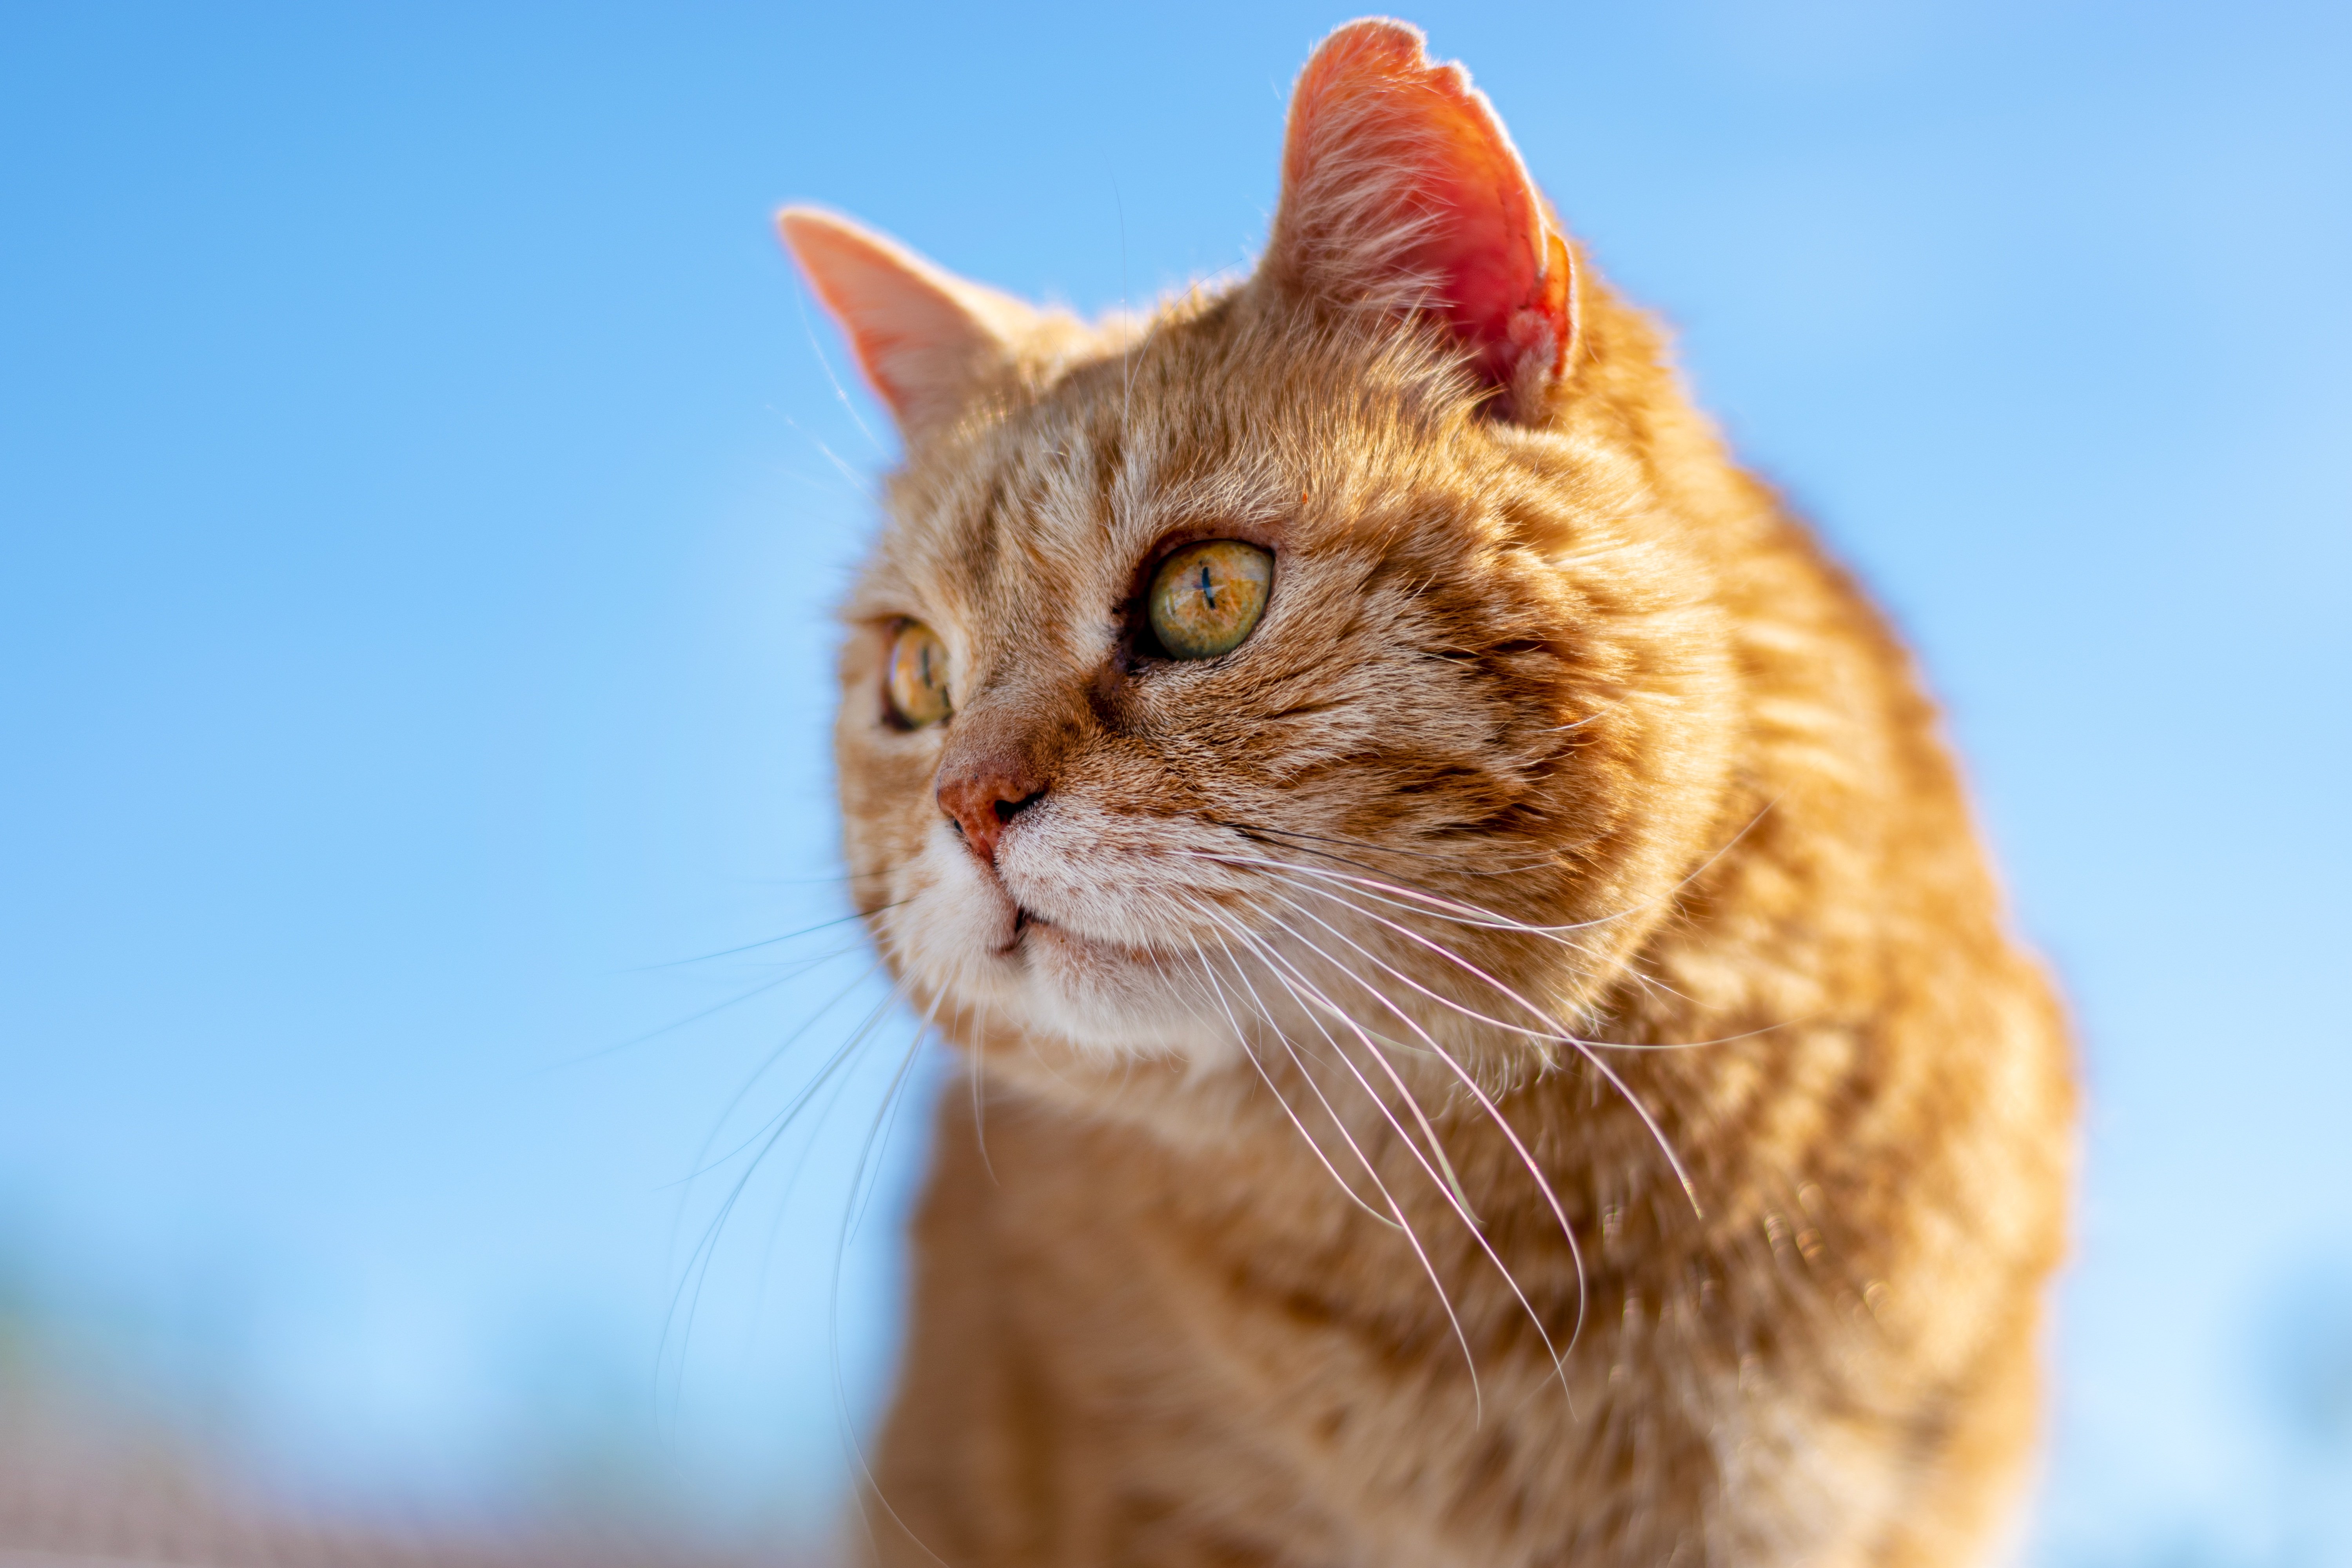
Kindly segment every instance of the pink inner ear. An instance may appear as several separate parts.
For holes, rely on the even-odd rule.
[[[899,418],[906,418],[922,393],[920,375],[929,356],[943,346],[951,349],[971,331],[952,299],[927,275],[921,264],[899,247],[842,219],[818,210],[794,208],[778,215],[779,227],[787,245],[801,262],[815,291],[841,326],[869,382]]]
[[[1426,280],[1425,301],[1441,309],[1496,381],[1509,383],[1526,353],[1543,352],[1549,374],[1563,369],[1570,339],[1570,259],[1566,246],[1546,221],[1540,197],[1490,104],[1458,64],[1431,62],[1417,30],[1382,19],[1348,24],[1324,41],[1303,73],[1295,95],[1285,159],[1286,207],[1295,200],[1345,217],[1297,216],[1310,229],[1354,229],[1363,253],[1353,258],[1347,281],[1371,297],[1384,296],[1383,279]],[[1348,249],[1346,235],[1330,233],[1329,238]]]
[[[802,265],[814,289],[845,331],[866,374],[904,428],[909,431],[954,416],[972,395],[977,384],[1009,362],[1012,343],[1034,326],[1034,314],[1010,298],[955,277],[888,238],[823,209],[793,205],[777,215],[782,238]]]

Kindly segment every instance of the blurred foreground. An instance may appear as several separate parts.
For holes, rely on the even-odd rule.
[[[16,1256],[0,1261],[0,1568],[171,1564],[194,1568],[792,1568],[826,1555],[807,1540],[808,1525],[756,1504],[713,1510],[682,1478],[654,1422],[650,1366],[641,1413],[558,1400],[509,1432],[504,1453],[478,1479],[472,1498],[389,1492],[381,1484],[328,1485],[269,1451],[265,1415],[243,1406],[250,1391],[238,1387],[237,1327],[192,1298],[105,1301]],[[614,1367],[574,1367],[574,1381],[612,1387]]]
[[[333,1488],[272,1457],[235,1383],[236,1326],[195,1300],[109,1303],[17,1255],[0,1266],[0,1568],[73,1563],[180,1564],[194,1568],[337,1564],[349,1568],[793,1568],[835,1556],[811,1537],[807,1499],[719,1498],[681,1473],[679,1452],[660,1429],[650,1357],[634,1392],[625,1368],[577,1363],[557,1380],[575,1390],[511,1422],[474,1503],[440,1494],[401,1500],[374,1486]],[[2260,1478],[2225,1515],[2187,1508],[2104,1532],[2130,1545],[2044,1559],[2084,1568],[2342,1568],[2352,1563],[2352,1265],[2338,1260],[2299,1268],[2254,1296],[2231,1343],[2212,1348],[2238,1394],[2246,1473]]]

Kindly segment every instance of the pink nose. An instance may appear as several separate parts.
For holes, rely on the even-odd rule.
[[[1001,752],[961,759],[950,759],[941,773],[936,795],[940,808],[957,826],[971,847],[984,863],[993,868],[999,837],[1016,814],[1044,796],[1048,785],[1042,770],[1025,757]]]

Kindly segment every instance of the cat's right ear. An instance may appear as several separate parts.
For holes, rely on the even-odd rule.
[[[793,205],[778,214],[779,231],[814,289],[844,331],[865,374],[908,437],[953,419],[977,392],[1012,369],[1016,343],[1034,323],[1035,314],[1017,300],[958,278],[881,235],[819,208]]]

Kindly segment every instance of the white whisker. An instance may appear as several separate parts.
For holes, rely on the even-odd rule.
[[[1382,1215],[1361,1197],[1330,1161],[1319,1143],[1276,1086],[1250,1043],[1219,985],[1217,991],[1237,1041],[1267,1089],[1307,1145],[1318,1163],[1353,1202],[1376,1222],[1394,1227],[1397,1223],[1389,1216]],[[1193,946],[1203,973],[1213,986],[1217,984],[1210,972],[1207,957],[1195,939]],[[1347,1135],[1343,1126],[1340,1131],[1344,1139]]]
[[[1386,995],[1286,924],[1276,920],[1286,931],[1348,973],[1420,1038],[1430,1052],[1445,1064],[1503,1134],[1550,1208],[1573,1258],[1579,1283],[1579,1308],[1576,1327],[1569,1341],[1571,1349],[1580,1334],[1586,1310],[1585,1277],[1580,1247],[1563,1205],[1534,1156],[1499,1107],[1471,1073],[1419,1023]],[[1430,994],[1326,921],[1286,897],[1283,901],[1329,931],[1391,974]]]
[[[1556,1018],[1492,974],[1435,942],[1396,922],[1360,909],[1323,889],[1295,884],[1303,891],[1318,892],[1417,943],[1477,978],[1550,1027],[1550,1033],[1542,1034],[1494,1018],[1440,994],[1402,973],[1286,897],[1283,900],[1325,926],[1392,975],[1423,995],[1467,1017],[1519,1035],[1570,1045],[1612,1085],[1648,1129],[1697,1216],[1705,1213],[1690,1176],[1652,1112],[1585,1040],[1564,1028]]]
[[[1381,1096],[1375,1090],[1336,1039],[1329,1040],[1337,1055],[1399,1136],[1404,1147],[1421,1165],[1464,1221],[1469,1237],[1495,1267],[1522,1307],[1545,1346],[1573,1409],[1573,1397],[1567,1383],[1562,1354],[1554,1344],[1541,1317],[1518,1283],[1514,1274],[1485,1235],[1482,1225],[1468,1207],[1467,1197],[1445,1156],[1435,1132],[1410,1089],[1360,1025],[1331,1001],[1301,973],[1270,946],[1234,922],[1220,920],[1248,945],[1256,950],[1269,964],[1269,973],[1305,1006],[1300,988],[1365,1041],[1366,1049],[1391,1079],[1432,1142],[1433,1151],[1452,1184],[1441,1178],[1390,1110]],[[1584,1289],[1581,1259],[1571,1232],[1569,1238],[1572,1255],[1576,1257],[1579,1285],[1578,1325],[1580,1330],[1584,1309]],[[1295,986],[1275,965],[1289,970],[1298,984]],[[1454,1320],[1457,1334],[1461,1333],[1458,1319]],[[1465,1338],[1463,1345],[1467,1355],[1468,1349]],[[1441,1297],[1444,1295],[1443,1285],[1439,1286]],[[1361,984],[1362,977],[1350,974]],[[1475,1387],[1475,1360],[1472,1368]],[[1312,1010],[1307,1013],[1312,1023]]]
[[[1571,1349],[1580,1336],[1588,1306],[1588,1291],[1580,1247],[1563,1206],[1535,1159],[1500,1110],[1461,1064],[1416,1022],[1382,992],[1276,917],[1269,916],[1280,929],[1347,974],[1423,1039],[1432,1053],[1444,1062],[1472,1094],[1517,1153],[1554,1215],[1570,1253],[1578,1285],[1578,1313],[1568,1343]],[[1563,1392],[1569,1392],[1565,1377],[1563,1351],[1553,1345],[1547,1327],[1508,1268],[1481,1234],[1479,1241],[1528,1314],[1561,1376]],[[1402,1088],[1402,1080],[1390,1067],[1390,1076]]]
[[[1474,1402],[1479,1419],[1483,1421],[1483,1397],[1475,1358],[1463,1326],[1441,1276],[1406,1216],[1402,1205],[1381,1180],[1376,1170],[1358,1148],[1359,1158],[1364,1160],[1368,1173],[1391,1205],[1398,1224],[1434,1288],[1464,1354],[1474,1394]],[[1444,1193],[1445,1188],[1402,1126],[1361,1073],[1339,1048],[1336,1040],[1331,1040],[1334,1050],[1370,1099],[1375,1108],[1396,1133],[1401,1143]],[[1216,924],[1230,931],[1248,948],[1255,950],[1268,963],[1268,973],[1298,1001],[1298,993],[1274,965],[1281,962],[1279,956],[1241,925],[1210,910],[1203,910]],[[1483,1237],[1479,1237],[1477,1226],[1465,1212],[1464,1217],[1471,1234],[1484,1245]],[[1328,1034],[1308,1010],[1307,1015],[1310,1022],[1330,1040]],[[1335,1111],[1335,1121],[1340,1127],[1345,1137],[1344,1122],[1339,1122]],[[1301,983],[1313,988],[1302,976]],[[1351,1147],[1355,1146],[1353,1138],[1349,1138]],[[1343,1021],[1347,1021],[1344,1014],[1339,1014]],[[1311,1080],[1312,1074],[1306,1074],[1301,1073]]]
[[[843,1265],[848,1246],[880,1176],[870,1168],[877,1139],[886,1141],[889,1128],[894,1125],[900,1092],[917,1054],[938,1013],[944,992],[938,993],[910,1040],[862,1145],[853,1173],[851,1195],[837,1238],[828,1312],[828,1347],[836,1419],[866,1489],[901,1531],[940,1568],[950,1565],[926,1544],[889,1501],[874,1473],[856,1433],[843,1376],[839,1347],[839,1325]],[[863,1497],[859,1503],[863,1523]]]

